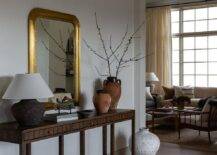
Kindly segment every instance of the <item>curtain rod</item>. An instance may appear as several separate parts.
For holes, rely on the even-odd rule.
[[[145,7],[148,8],[155,8],[162,7],[171,6],[175,8],[178,7],[186,6],[193,5],[198,5],[202,4],[200,5],[205,4],[217,4],[217,0],[207,0],[203,1],[191,2],[182,3],[174,4],[166,4],[162,5],[150,6]]]

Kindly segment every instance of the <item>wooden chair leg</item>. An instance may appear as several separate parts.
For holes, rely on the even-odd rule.
[[[200,129],[199,131],[199,136],[200,134]]]
[[[179,140],[181,136],[181,132],[179,127],[178,134],[178,135]]]
[[[179,123],[178,124],[178,137],[180,140],[181,134],[181,116],[179,112],[178,119]]]
[[[211,140],[211,135],[209,131],[208,133],[209,141],[210,145],[212,143]]]

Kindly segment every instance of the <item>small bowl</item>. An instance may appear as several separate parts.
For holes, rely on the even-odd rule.
[[[80,111],[77,111],[79,119],[80,118],[87,118],[95,116],[96,114],[95,110],[84,110]]]

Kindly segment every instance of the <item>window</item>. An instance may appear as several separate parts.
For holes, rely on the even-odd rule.
[[[173,85],[189,85],[194,86],[213,87],[217,87],[217,12],[217,7],[212,6],[208,7],[186,9],[182,8],[171,11],[172,50],[172,79]]]

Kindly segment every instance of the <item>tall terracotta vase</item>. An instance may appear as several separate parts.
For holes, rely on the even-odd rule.
[[[110,109],[113,110],[111,109],[116,109],[121,95],[121,80],[117,79],[117,77],[108,77],[106,78],[108,79],[104,80],[103,85],[103,89],[108,92],[111,96],[112,100],[111,99],[111,104]]]

